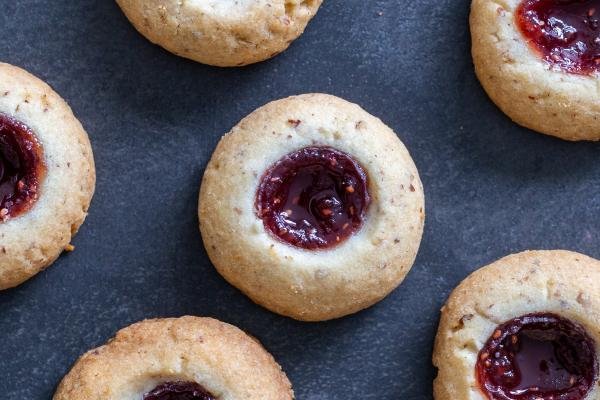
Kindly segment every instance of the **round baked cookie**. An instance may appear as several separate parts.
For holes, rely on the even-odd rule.
[[[294,398],[290,383],[281,368],[259,342],[233,326],[214,319],[187,316],[179,318],[147,320],[130,326],[118,332],[116,336],[105,345],[84,354],[61,382],[54,396],[53,400],[193,400],[290,400]]]
[[[317,12],[323,0],[190,0],[186,1],[174,0],[117,0],[124,13],[137,30],[152,42],[177,55],[210,65],[225,67],[241,66],[258,62],[268,59],[287,49],[291,42],[302,34],[307,24]]]
[[[494,103],[516,123],[536,131],[568,140],[600,140],[600,104],[598,97],[600,62],[600,0],[473,0],[470,21],[472,40],[472,53],[476,73],[482,85]]]
[[[205,171],[199,198],[200,230],[210,259],[223,277],[259,304],[277,313],[301,320],[316,321],[335,318],[359,311],[379,301],[400,284],[414,262],[420,242],[424,220],[424,194],[417,170],[407,150],[391,129],[358,106],[336,97],[323,94],[306,94],[272,102],[254,111],[222,138]]]
[[[530,251],[506,257],[473,273],[455,289],[443,308],[432,361],[439,371],[434,383],[435,400],[471,399],[514,400],[600,400],[600,390],[598,376],[598,357],[600,347],[600,261],[570,251]]]
[[[95,171],[92,151],[87,134],[64,100],[45,83],[22,69],[8,64],[0,63],[0,290],[16,286],[50,265],[65,250],[72,250],[71,239],[85,219],[95,186]]]

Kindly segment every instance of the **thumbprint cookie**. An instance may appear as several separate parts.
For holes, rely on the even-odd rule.
[[[176,319],[157,319],[140,322],[119,331],[114,338],[105,345],[88,352],[80,358],[59,385],[52,400],[292,400],[294,396],[290,383],[281,368],[259,342],[233,326],[214,319],[188,316]]]
[[[323,94],[306,94],[272,102],[251,113],[221,139],[206,169],[200,192],[199,207],[200,230],[210,259],[224,278],[259,304],[277,313],[301,320],[314,321],[332,319],[356,312],[378,302],[400,284],[414,262],[420,242],[424,223],[424,194],[417,170],[406,148],[390,128],[358,106],[336,97]]]
[[[598,368],[598,355],[600,345],[600,261],[569,251],[530,251],[506,257],[473,273],[454,290],[443,309],[432,362],[438,369],[438,375],[434,383],[435,400],[471,399],[476,400],[600,400]]]
[[[539,132],[569,140],[600,140],[600,103],[598,99],[600,64],[600,0],[473,0],[470,20],[472,39],[472,52],[476,73],[483,87],[499,108],[518,124]]]
[[[16,286],[50,265],[64,249],[71,250],[70,242],[85,218],[95,188],[95,170],[91,147],[86,133],[64,100],[45,83],[22,69],[11,65],[0,63],[0,290]]]
[[[210,65],[226,67],[241,66],[266,60],[285,50],[294,40],[300,36],[321,5],[322,0],[190,0],[186,1],[174,0],[116,0],[124,13],[137,30],[152,42],[177,55]]]

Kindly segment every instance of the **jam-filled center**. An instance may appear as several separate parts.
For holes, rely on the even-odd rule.
[[[143,400],[216,400],[216,397],[211,394],[204,388],[200,385],[194,382],[188,382],[176,381],[174,382],[167,382],[160,385],[148,393],[144,395]]]
[[[600,70],[600,0],[523,0],[516,13],[517,24],[532,46],[540,52],[544,59],[553,65],[568,72],[579,74],[590,74]]]
[[[283,241],[298,247],[309,249],[328,248],[340,243],[358,230],[362,225],[370,200],[368,189],[367,175],[360,165],[348,155],[333,148],[316,146],[301,149],[285,156],[268,169],[262,177],[256,196],[257,213],[262,219],[266,228]]]
[[[41,147],[32,131],[25,125],[3,114],[0,114],[0,222],[19,215],[28,210],[38,198],[39,186],[45,174],[45,166]]]
[[[529,314],[512,320],[498,326],[479,354],[476,370],[477,376],[481,389],[491,400],[583,400],[597,378],[598,367],[594,343],[582,327],[568,320],[553,314]]]

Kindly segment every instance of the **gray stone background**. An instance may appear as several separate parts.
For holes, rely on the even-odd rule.
[[[532,133],[513,124],[486,97],[475,77],[469,53],[468,0],[327,0],[305,33],[288,51],[270,61],[242,69],[212,68],[178,58],[149,43],[133,29],[112,0],[3,0],[0,15],[0,60],[23,67],[50,83],[70,104],[90,135],[98,172],[97,190],[88,219],[74,241],[76,251],[59,259],[53,267],[18,288],[0,293],[0,399],[50,399],[59,381],[82,352],[104,343],[120,328],[144,318],[187,314],[213,316],[238,326],[259,338],[285,368],[300,400],[373,399],[431,399],[434,373],[430,360],[440,308],[451,289],[471,271],[506,254],[526,249],[569,248],[600,258],[600,144],[570,143]],[[217,274],[206,257],[197,228],[197,194],[202,172],[220,136],[255,108],[271,100],[298,93],[328,92],[358,103],[393,127],[412,153],[425,186],[427,219],[421,250],[412,270],[400,288],[378,305],[356,315],[327,323],[300,323],[273,314],[253,304]]]

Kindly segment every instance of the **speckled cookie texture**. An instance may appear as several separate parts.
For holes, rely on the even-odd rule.
[[[582,254],[567,251],[529,251],[506,257],[473,273],[454,290],[443,309],[432,361],[438,369],[438,375],[434,383],[434,393],[436,400],[470,399],[479,400],[487,399],[480,390],[475,375],[475,367],[479,352],[498,325],[522,315],[544,312],[556,314],[581,325],[595,342],[597,355],[600,351],[600,262]],[[597,381],[585,399],[590,400],[600,399],[599,383]]]
[[[268,59],[285,50],[304,30],[321,5],[322,0],[116,0],[135,28],[149,40],[175,54],[206,64],[226,67],[247,65]]]
[[[277,313],[301,320],[314,321],[332,319],[356,312],[378,302],[399,285],[412,266],[420,243],[424,221],[424,194],[417,170],[407,150],[393,131],[380,120],[356,105],[336,97],[323,94],[306,94],[272,102],[250,114],[222,138],[206,169],[200,192],[199,209],[200,229],[209,257],[221,275],[257,303]],[[363,167],[369,177],[370,205],[361,229],[338,246],[322,250],[307,250],[285,243],[266,230],[255,206],[256,192],[265,171],[285,155],[309,146],[330,146],[351,156]]]
[[[53,400],[142,400],[145,394],[164,382],[173,381],[196,382],[220,400],[290,400],[294,398],[290,383],[280,367],[258,341],[233,326],[212,318],[189,317],[148,320],[130,326],[118,332],[115,338],[106,344],[83,355],[61,382],[54,396]]]
[[[87,134],[64,100],[45,83],[22,69],[8,64],[0,64],[0,112],[28,126],[42,147],[47,171],[41,185],[39,197],[31,209],[19,216],[0,222],[0,290],[16,286],[50,265],[68,245],[86,217],[95,186],[95,171],[92,151]]]
[[[542,133],[573,141],[580,140],[600,140],[600,103],[598,99],[598,73],[591,76],[569,73],[553,67],[538,54],[527,41],[518,28],[515,18],[515,13],[522,0],[473,0],[470,19],[472,42],[472,54],[476,73],[482,85],[495,104],[515,122],[523,126]]]

